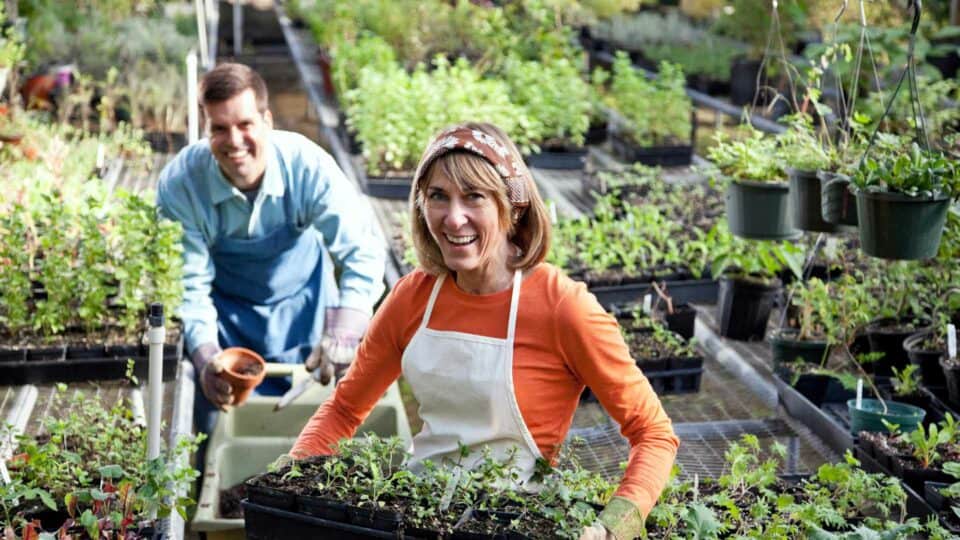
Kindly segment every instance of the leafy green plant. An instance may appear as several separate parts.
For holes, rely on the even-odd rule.
[[[93,531],[112,530],[122,535],[127,527],[131,527],[153,514],[163,518],[175,510],[183,516],[193,501],[187,497],[174,497],[178,493],[185,493],[198,473],[188,465],[187,457],[196,450],[200,438],[186,437],[180,439],[175,447],[152,460],[146,459],[146,430],[137,424],[127,403],[122,400],[106,410],[96,398],[77,392],[67,398],[67,385],[59,384],[52,398],[53,409],[59,413],[43,420],[43,437],[23,435],[16,438],[18,458],[11,470],[12,484],[0,487],[0,501],[7,523],[15,523],[29,507],[22,502],[38,499],[48,508],[64,510],[94,536]],[[60,526],[49,522],[46,527]],[[57,501],[63,501],[63,507],[58,506]]]
[[[802,275],[803,251],[798,245],[789,242],[747,241],[736,237],[730,233],[725,221],[720,221],[707,235],[707,242],[710,247],[709,251],[713,256],[711,271],[712,275],[732,274],[748,279],[752,277],[766,282],[786,267],[797,277]]]
[[[949,159],[942,153],[921,150],[917,143],[912,143],[907,151],[884,152],[877,156],[867,156],[862,167],[851,176],[852,183],[862,190],[874,192],[894,192],[917,198],[946,197],[955,198],[960,197],[960,171],[955,160]]]
[[[712,178],[722,177],[726,179],[762,182],[783,182],[786,178],[782,162],[778,157],[777,139],[765,135],[751,126],[745,126],[738,129],[738,139],[734,139],[722,131],[716,131],[714,138],[715,144],[708,152],[708,158],[717,168],[711,172]]]
[[[920,366],[915,364],[911,364],[901,369],[893,367],[894,376],[892,380],[894,394],[897,396],[908,396],[918,394],[920,382],[920,374],[918,373]]]
[[[832,160],[825,146],[815,132],[809,117],[802,115],[798,115],[791,119],[789,129],[776,137],[785,166],[804,171],[814,171],[827,168]]]
[[[622,122],[613,122],[611,126],[621,130],[641,147],[688,144],[692,129],[692,103],[685,93],[685,80],[682,70],[677,66],[668,62],[661,63],[657,77],[651,80],[635,69],[626,53],[618,51],[614,63],[609,95],[610,105],[624,117]],[[656,103],[657,107],[651,107],[650,103]]]
[[[526,110],[526,116],[532,123],[532,131],[538,133],[540,138],[536,143],[541,147],[570,146],[583,146],[584,136],[589,126],[589,116],[591,105],[590,96],[591,88],[581,76],[576,66],[566,57],[545,62],[535,61],[523,61],[517,58],[511,58],[505,64],[504,75],[510,90],[511,100]]]
[[[541,139],[523,110],[511,101],[507,85],[501,81],[485,79],[462,58],[452,64],[442,57],[436,57],[432,72],[420,66],[410,75],[398,67],[382,71],[368,67],[361,70],[358,87],[347,92],[348,127],[356,132],[358,140],[362,143],[368,171],[377,175],[385,171],[411,171],[430,138],[443,127],[468,120],[492,122],[505,130],[522,149],[528,149],[530,142]]]

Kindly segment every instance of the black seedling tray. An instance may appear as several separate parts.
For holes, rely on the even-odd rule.
[[[718,281],[709,279],[690,279],[688,280],[680,280],[666,281],[667,289],[675,305],[686,303],[697,303],[716,304],[718,295]],[[621,306],[641,302],[646,294],[656,295],[649,283],[633,283],[624,285],[604,286],[588,286],[588,290],[595,295],[599,303],[606,308],[613,306]]]
[[[371,529],[347,523],[332,521],[290,511],[282,510],[252,503],[245,499],[241,502],[244,513],[244,526],[247,540],[286,540],[294,538],[334,538],[343,540],[366,539],[387,539],[406,538],[395,532],[389,532]]]
[[[7,349],[0,351],[0,379],[6,384],[14,385],[124,379],[126,375],[128,359],[134,359],[134,375],[142,379],[148,376],[149,360],[149,347],[143,343],[117,346],[85,346],[81,347],[69,346],[37,348]],[[178,363],[183,357],[183,340],[182,335],[176,344],[164,344],[163,365],[163,380],[171,380],[175,378]]]
[[[907,495],[907,512],[909,516],[924,517],[935,513],[934,509],[930,506],[924,498],[908,485],[901,480],[900,483]],[[860,461],[862,469],[872,473],[881,473],[896,477],[889,471],[880,465],[873,457],[869,455],[859,446],[854,449],[854,456]]]

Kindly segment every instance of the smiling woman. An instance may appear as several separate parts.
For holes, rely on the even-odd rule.
[[[402,372],[420,406],[423,429],[414,437],[413,471],[424,469],[424,461],[451,462],[470,469],[482,460],[485,449],[498,461],[513,460],[521,474],[517,485],[530,490],[538,460],[556,460],[584,387],[588,385],[619,425],[632,446],[631,458],[619,490],[594,525],[585,529],[580,539],[634,538],[641,533],[643,520],[666,483],[679,443],[655,393],[632,359],[615,321],[586,289],[543,261],[549,248],[550,228],[544,203],[515,146],[501,130],[489,124],[471,123],[443,130],[426,149],[415,174],[410,203],[415,248],[422,269],[402,277],[376,313],[354,363],[331,397],[310,420],[290,453],[297,458],[330,453],[341,438],[351,437],[385,390]]]

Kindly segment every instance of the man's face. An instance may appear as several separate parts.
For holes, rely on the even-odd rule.
[[[252,89],[248,89],[222,102],[206,104],[204,109],[211,150],[223,173],[238,188],[244,190],[257,187],[264,173],[266,166],[267,137],[272,127],[272,116],[269,110],[261,114],[257,109],[255,95]]]

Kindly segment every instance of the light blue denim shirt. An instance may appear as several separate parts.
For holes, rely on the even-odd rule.
[[[182,224],[184,231],[184,300],[178,313],[184,324],[187,350],[191,353],[201,343],[217,343],[217,314],[210,296],[215,270],[210,249],[221,235],[236,238],[259,238],[286,224],[283,197],[286,190],[292,190],[296,204],[296,221],[302,224],[311,223],[322,234],[323,242],[341,273],[339,282],[340,306],[370,312],[384,290],[385,243],[369,204],[346,177],[330,155],[310,140],[296,133],[274,130],[269,135],[266,171],[258,194],[252,203],[224,177],[205,139],[183,149],[161,172],[157,196],[161,214]]]

